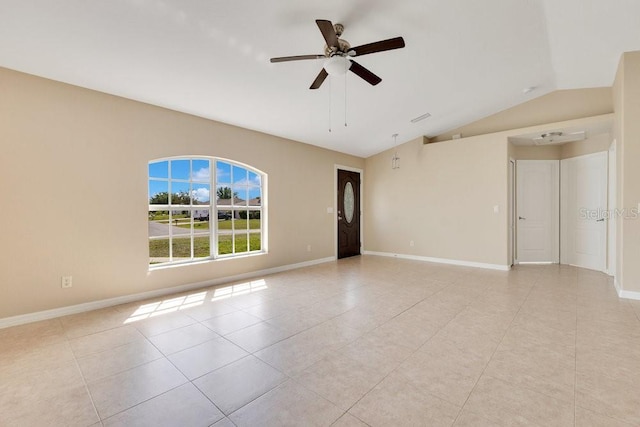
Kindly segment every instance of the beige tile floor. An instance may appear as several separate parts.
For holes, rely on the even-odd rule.
[[[610,279],[602,274],[566,266],[519,266],[508,273],[368,256],[363,256],[227,285],[0,330],[0,425],[5,426],[234,426],[389,426],[396,425],[457,426],[636,426],[640,424],[640,302],[618,299]]]

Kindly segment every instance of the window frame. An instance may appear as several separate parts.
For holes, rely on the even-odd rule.
[[[147,182],[148,222],[150,212],[166,211],[168,215],[168,224],[172,223],[174,211],[189,211],[189,225],[190,255],[188,259],[182,257],[176,260],[173,253],[175,235],[172,227],[169,227],[169,235],[147,236],[149,243],[153,240],[168,240],[168,261],[153,263],[149,247],[149,269],[161,268],[166,266],[181,265],[258,255],[267,253],[267,174],[252,166],[236,161],[224,158],[211,156],[175,156],[150,160],[147,165]],[[166,182],[167,194],[167,204],[151,204],[151,182]],[[172,204],[173,183],[188,185],[189,205],[181,204]],[[245,204],[236,204],[235,190],[236,186],[246,189],[246,196],[250,195],[250,190],[259,190],[260,205],[250,204],[251,199],[243,200]],[[198,233],[194,227],[195,222],[195,213],[200,210],[209,210],[209,226],[208,233]],[[209,161],[209,181],[194,179],[193,161]],[[193,204],[194,185],[209,185],[209,202],[204,204]],[[188,179],[172,177],[172,163],[176,161],[189,161]],[[204,257],[195,257],[195,238],[209,236],[209,255]],[[228,187],[232,197],[229,205],[218,205],[217,191],[219,186]],[[152,164],[167,162],[167,178],[151,176],[150,168]],[[231,229],[220,233],[219,211],[231,212]],[[223,182],[218,179],[218,163],[228,164],[231,171],[229,182]],[[219,236],[231,236],[231,252],[220,254]],[[234,182],[233,171],[237,168],[243,169],[246,176],[246,184],[240,185]],[[236,253],[236,244],[237,236],[246,235],[246,251]],[[246,230],[236,230],[236,223],[241,211],[246,212]],[[259,212],[259,229],[252,229],[249,220],[250,212]],[[260,234],[260,249],[251,250],[251,234]],[[249,177],[252,172],[259,178],[259,185],[250,184]]]

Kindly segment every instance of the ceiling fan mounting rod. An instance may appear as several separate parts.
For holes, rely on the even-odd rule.
[[[334,29],[337,36],[340,37],[344,31],[344,27],[342,24],[338,23],[337,23],[335,24],[334,25]]]

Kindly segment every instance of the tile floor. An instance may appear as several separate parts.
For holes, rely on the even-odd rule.
[[[0,425],[5,426],[235,426],[390,426],[395,425],[458,426],[640,426],[640,301],[618,300],[610,279],[602,274],[566,266],[523,266],[508,273],[368,256],[362,256],[237,283],[0,330]]]

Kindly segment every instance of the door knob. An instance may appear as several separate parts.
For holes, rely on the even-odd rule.
[[[526,218],[524,217],[519,216],[518,219],[521,220],[526,220]]]

